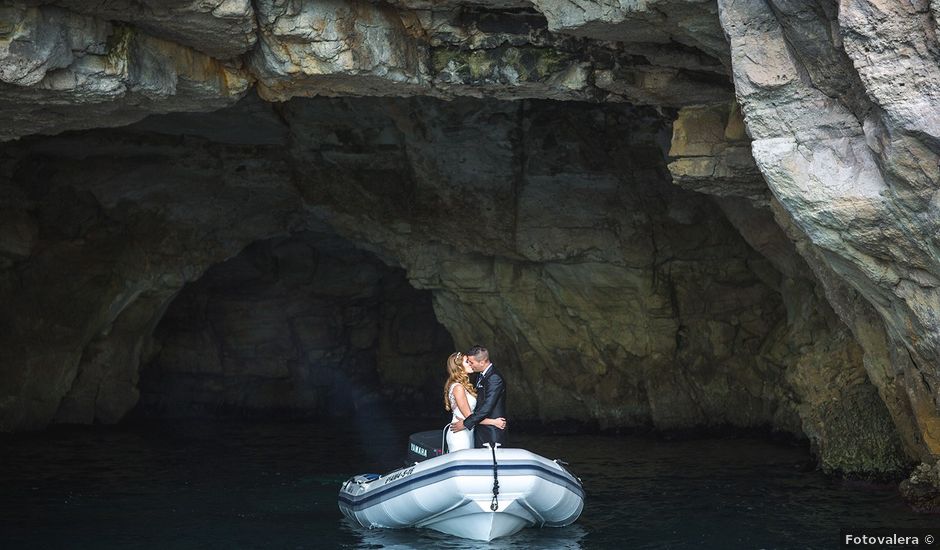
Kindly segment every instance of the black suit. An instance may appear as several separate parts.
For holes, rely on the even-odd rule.
[[[465,429],[474,429],[474,437],[475,447],[480,448],[485,443],[499,443],[505,447],[505,431],[493,426],[478,424],[485,418],[493,419],[506,416],[506,386],[504,380],[495,367],[491,366],[478,380],[476,385],[477,391],[477,405],[471,415],[464,420]]]

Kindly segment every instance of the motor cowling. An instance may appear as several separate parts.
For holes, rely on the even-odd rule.
[[[441,431],[436,430],[413,433],[409,437],[408,461],[419,462],[442,455],[444,451],[442,447],[442,438]]]

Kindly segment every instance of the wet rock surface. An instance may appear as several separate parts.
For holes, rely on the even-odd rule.
[[[909,478],[901,482],[900,491],[905,498],[916,510],[924,512],[935,512],[940,509],[940,467],[936,464],[921,463],[911,474]]]

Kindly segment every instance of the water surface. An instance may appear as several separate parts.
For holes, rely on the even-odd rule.
[[[362,424],[190,421],[117,428],[70,428],[35,434],[0,437],[0,531],[5,548],[419,548],[831,548],[837,546],[840,527],[928,527],[940,524],[940,518],[912,513],[899,497],[895,487],[831,479],[803,467],[810,458],[803,447],[758,439],[721,439],[673,441],[639,437],[582,435],[564,436],[512,434],[512,443],[551,458],[563,458],[583,480],[587,494],[585,510],[576,525],[561,529],[530,529],[491,544],[475,543],[424,530],[365,530],[344,521],[335,501],[340,484],[356,473],[388,471],[402,464],[407,433],[429,428],[426,423],[404,422],[393,425],[372,420]]]

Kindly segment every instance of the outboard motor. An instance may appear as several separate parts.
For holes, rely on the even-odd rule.
[[[419,432],[410,435],[409,441],[408,462],[419,462],[442,455],[444,453],[442,437],[442,433],[439,429],[429,431]]]

